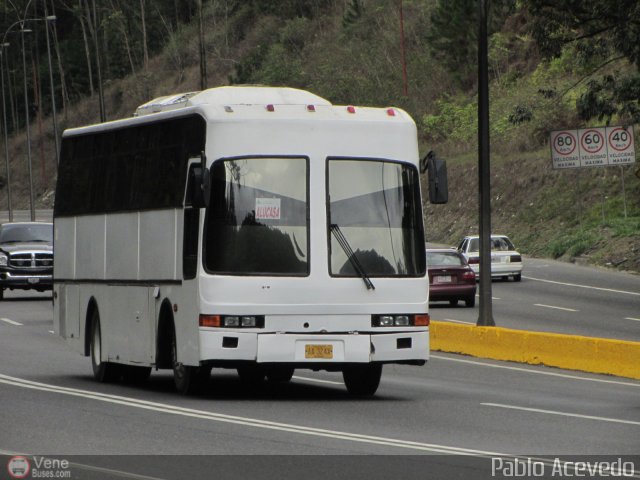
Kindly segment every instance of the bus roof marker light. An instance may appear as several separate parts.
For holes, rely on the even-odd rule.
[[[394,108],[388,108],[386,111],[388,116],[396,116],[396,113]]]
[[[312,105],[307,105],[307,111],[311,112],[315,112],[316,111],[315,106],[315,105],[310,104]]]
[[[347,112],[353,114],[357,113],[356,112],[356,110],[354,106],[347,106]]]
[[[225,112],[229,113],[233,113],[233,110],[231,106],[226,105],[225,107],[224,105],[224,108]]]
[[[266,110],[270,112],[274,112],[275,110],[275,108],[273,104],[270,104],[266,105]]]

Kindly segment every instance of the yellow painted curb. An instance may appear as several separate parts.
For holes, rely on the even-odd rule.
[[[478,357],[532,364],[540,364],[567,369],[640,379],[640,342],[636,342],[510,329],[498,327],[483,327],[445,322],[431,321],[430,332],[431,350],[465,354]]]

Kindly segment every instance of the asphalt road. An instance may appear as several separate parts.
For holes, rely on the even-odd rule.
[[[630,274],[542,259],[525,258],[522,282],[493,280],[492,285],[492,302],[495,324],[501,327],[568,334],[633,341],[640,341],[640,275]],[[479,314],[479,301],[477,297],[475,308],[466,308],[462,302],[456,307],[450,308],[447,302],[436,302],[431,305],[432,319],[475,324]]]
[[[144,385],[98,384],[91,377],[90,360],[67,350],[63,340],[52,334],[51,297],[11,292],[0,306],[0,452],[45,455],[69,460],[80,478],[240,478],[316,478],[491,478],[492,461],[500,456],[554,460],[557,455],[581,456],[582,461],[596,455],[630,458],[640,452],[640,382],[631,380],[435,353],[426,367],[386,367],[377,397],[367,400],[349,398],[339,374],[298,371],[290,384],[246,390],[232,371],[216,370],[204,395],[184,398],[174,392],[169,372],[155,372]],[[634,456],[635,474],[640,473],[640,458]],[[376,455],[357,458],[351,455]]]

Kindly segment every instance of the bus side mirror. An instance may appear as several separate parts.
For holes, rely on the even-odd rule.
[[[201,161],[199,165],[194,165],[190,171],[192,176],[189,180],[191,187],[191,203],[194,208],[203,208],[208,207],[210,198],[210,172],[208,168],[206,168],[206,157],[203,152],[201,155]]]
[[[421,173],[427,172],[428,178],[429,201],[433,204],[444,204],[448,202],[448,179],[446,161],[441,159],[437,158],[435,152],[431,151],[420,161],[420,167]]]

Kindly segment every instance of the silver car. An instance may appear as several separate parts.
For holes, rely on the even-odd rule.
[[[520,282],[523,266],[521,254],[517,251],[509,238],[504,235],[491,235],[491,277],[507,279],[511,276],[515,282]],[[457,248],[459,252],[463,255],[477,276],[480,270],[480,245],[479,236],[466,236],[460,243]]]

